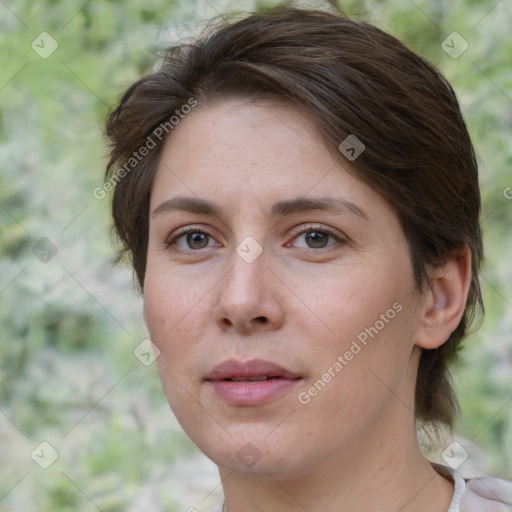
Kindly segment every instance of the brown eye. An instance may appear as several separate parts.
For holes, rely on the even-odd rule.
[[[196,228],[190,228],[179,233],[167,242],[167,247],[172,249],[172,246],[176,246],[180,249],[187,251],[204,249],[215,245],[215,240],[209,234],[199,230]]]
[[[305,239],[308,245],[312,248],[322,248],[326,246],[329,238],[329,234],[318,231],[311,231],[305,234]]]
[[[186,234],[186,242],[189,248],[196,249],[200,249],[204,248],[208,246],[209,235],[199,232],[194,232]]]
[[[293,242],[293,246],[305,249],[324,249],[336,244],[343,243],[345,240],[335,233],[324,228],[310,227],[308,229],[304,230],[294,237],[295,242]]]

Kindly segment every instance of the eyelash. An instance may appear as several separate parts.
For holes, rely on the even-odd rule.
[[[338,243],[343,244],[347,242],[347,239],[331,229],[322,226],[310,224],[307,227],[301,226],[300,231],[294,231],[292,239],[294,239],[303,234],[311,233],[312,232],[325,234],[334,239]],[[202,249],[188,249],[176,248],[176,241],[190,233],[200,233],[212,238],[214,237],[198,226],[188,226],[167,240],[165,244],[166,248],[171,249],[193,252],[198,252]],[[318,248],[307,248],[317,252],[323,250],[329,250],[333,245],[329,245],[330,246]]]

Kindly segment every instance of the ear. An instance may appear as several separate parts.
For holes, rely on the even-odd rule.
[[[464,313],[472,277],[471,264],[471,253],[468,246],[464,245],[462,249],[454,254],[447,262],[440,267],[435,268],[431,273],[431,288],[424,294],[422,302],[420,324],[416,334],[415,344],[425,349],[433,349],[437,348],[447,341],[451,334],[457,327]]]

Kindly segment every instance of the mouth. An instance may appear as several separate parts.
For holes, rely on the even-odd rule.
[[[229,381],[260,381],[284,378],[285,379],[295,379],[302,378],[298,374],[286,369],[275,363],[259,359],[255,359],[245,362],[232,359],[224,362],[216,366],[206,378],[205,380],[212,381],[220,381],[224,380]]]
[[[282,377],[276,376],[252,376],[254,377],[242,378],[230,378],[224,379],[222,380],[237,382],[253,382],[262,381],[281,378]]]
[[[302,380],[301,376],[272,362],[259,359],[255,359],[245,362],[234,360],[229,360],[217,365],[205,379],[219,397],[229,404],[234,405],[261,405],[275,399],[291,390],[292,387]]]

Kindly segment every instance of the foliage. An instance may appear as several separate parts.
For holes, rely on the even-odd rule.
[[[130,503],[157,486],[159,508],[176,511],[183,504],[165,483],[178,459],[198,453],[169,412],[153,366],[145,367],[131,353],[144,338],[139,299],[133,291],[129,270],[112,266],[113,252],[108,229],[108,202],[95,199],[92,191],[102,183],[105,151],[101,128],[108,110],[125,87],[155,65],[158,48],[170,40],[195,33],[205,19],[231,10],[261,8],[279,3],[274,0],[251,2],[216,2],[175,0],[66,2],[59,0],[0,2],[0,43],[2,50],[0,73],[0,326],[0,509],[62,512],[96,510],[127,511]],[[352,16],[363,17],[394,34],[434,63],[445,73],[459,95],[480,163],[487,258],[483,274],[486,316],[480,333],[470,338],[454,375],[463,413],[458,431],[478,444],[484,453],[487,471],[506,474],[512,457],[511,346],[512,269],[505,256],[512,251],[510,232],[512,202],[503,191],[512,186],[510,143],[512,120],[512,41],[508,36],[512,18],[510,2],[478,1],[347,0],[336,5]],[[59,451],[59,460],[45,471],[35,465],[30,454],[41,441],[47,441]],[[465,53],[455,60],[442,50],[441,42],[455,30],[470,44]],[[43,59],[30,47],[33,41],[41,47],[41,32],[48,32],[58,43],[57,51]],[[337,2],[302,2],[333,9]],[[43,261],[55,248],[57,252],[48,262]]]

